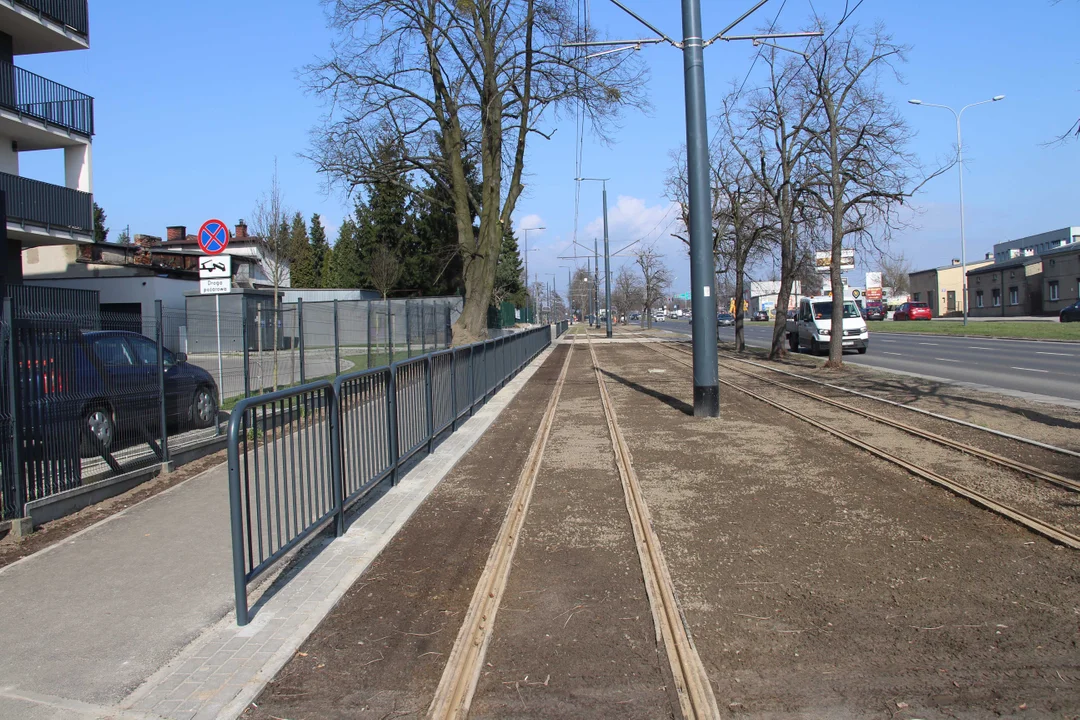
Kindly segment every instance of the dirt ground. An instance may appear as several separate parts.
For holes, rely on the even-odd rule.
[[[597,350],[612,379],[611,392],[693,635],[722,705],[734,716],[866,718],[1029,717],[1080,717],[1080,588],[1075,555],[762,404],[722,391],[722,419],[702,422],[687,415],[691,386],[689,370],[644,347],[604,346]]]
[[[723,390],[720,420],[692,419],[690,370],[639,344],[598,344],[597,353],[670,569],[685,619],[726,716],[761,718],[1080,718],[1080,576],[1077,555],[759,402]],[[473,717],[668,717],[678,712],[662,647],[658,645],[588,353],[577,347],[471,712]],[[419,717],[426,712],[567,350],[560,347],[248,710],[249,717],[262,719]],[[926,457],[945,472],[948,459]]]

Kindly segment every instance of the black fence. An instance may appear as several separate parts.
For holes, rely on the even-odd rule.
[[[23,114],[91,137],[94,132],[93,98],[87,95],[7,62],[0,61],[0,105]]]
[[[89,17],[87,0],[16,0],[17,3],[29,8],[54,21],[67,26],[85,36],[89,37]]]
[[[82,230],[88,232],[93,230],[92,198],[91,194],[44,182],[0,172],[0,191],[5,192],[7,217],[9,221],[19,221],[57,228]]]
[[[399,469],[412,458],[430,449],[441,434],[450,432],[550,344],[551,328],[546,326],[514,335],[398,361],[387,366],[343,374],[331,382],[322,380],[240,401],[233,412],[228,425],[229,486],[237,624],[249,623],[247,585],[326,524],[333,522],[337,536],[344,532],[344,511],[382,481],[396,482]]]
[[[556,337],[560,337],[568,330],[569,324],[569,320],[564,320],[555,323],[556,333]]]

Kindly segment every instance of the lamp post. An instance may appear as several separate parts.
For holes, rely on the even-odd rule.
[[[575,179],[578,181],[597,181],[602,183],[603,191],[603,213],[604,243],[605,251],[604,255],[605,271],[605,297],[606,327],[606,337],[610,339],[612,336],[612,325],[610,299],[611,292],[610,283],[610,266],[608,220],[606,183],[609,178],[590,178],[580,177]]]
[[[525,228],[521,229],[524,237],[525,253],[524,251],[525,261],[526,299],[526,312],[531,315],[529,306],[530,304],[529,286],[528,259],[529,254],[528,243],[528,232],[531,230],[545,230],[546,226],[539,226],[541,227]]]
[[[956,122],[957,144],[957,160],[959,168],[959,194],[962,274],[962,293],[963,323],[966,327],[968,320],[968,291],[966,269],[966,247],[963,182],[963,162],[961,120],[964,111],[975,106],[999,101],[1004,99],[1006,95],[997,95],[990,99],[981,101],[964,106],[959,112],[946,105],[927,103],[917,99],[910,99],[909,103],[915,105],[945,109],[953,114]]]
[[[567,302],[569,313],[572,317],[573,312],[572,291],[572,276],[571,272],[572,270],[571,266],[563,265],[557,266],[561,269],[567,269],[568,280],[567,295]]]

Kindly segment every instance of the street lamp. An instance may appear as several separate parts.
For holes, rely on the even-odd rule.
[[[545,230],[546,226],[539,226],[541,227],[525,228],[521,229],[523,233],[525,249],[524,255],[525,257],[525,268],[526,290],[526,308],[527,314],[530,314],[529,286],[528,279],[529,275],[528,270],[528,258],[529,254],[528,243],[528,232],[531,230]]]
[[[610,283],[610,267],[608,221],[607,200],[606,183],[609,178],[593,178],[579,177],[574,180],[581,181],[597,181],[602,183],[603,189],[603,219],[605,252],[604,256],[605,266],[605,300],[606,322],[606,337],[610,339],[612,336],[612,325],[610,299],[611,292]]]
[[[969,108],[984,104],[996,102],[1004,99],[1006,95],[996,95],[990,99],[981,101],[964,106],[959,112],[948,106],[939,104],[925,103],[918,99],[912,99],[908,102],[913,105],[946,109],[953,114],[956,122],[957,142],[957,158],[959,169],[959,197],[961,241],[962,249],[961,256],[963,278],[962,283],[962,291],[963,323],[966,327],[968,320],[968,293],[966,269],[966,245],[964,207],[963,178],[963,159],[962,146],[961,119],[963,112]]]
[[[571,266],[562,265],[557,267],[561,269],[567,269],[568,275],[567,301],[568,309],[571,315],[573,314],[572,299],[572,283]]]

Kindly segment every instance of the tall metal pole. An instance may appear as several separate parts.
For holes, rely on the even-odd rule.
[[[689,198],[693,357],[694,401],[694,417],[719,417],[719,407],[716,299],[712,291],[715,275],[711,238],[709,162],[700,0],[682,0],[684,70]]]
[[[594,237],[594,285],[593,289],[595,316],[595,327],[600,328],[599,313],[599,263],[598,240]]]
[[[963,161],[961,127],[961,119],[963,108],[960,113],[956,115],[957,145],[958,151],[959,179],[959,200],[960,214],[962,278],[963,326],[968,324],[968,296],[966,262],[966,244],[963,183]]]
[[[532,324],[533,318],[530,311],[531,301],[531,296],[528,278],[529,278],[528,265],[528,256],[529,258],[527,235],[528,231],[526,228],[523,232],[524,236],[525,250],[525,273],[526,295],[526,309],[527,321]]]
[[[611,283],[609,243],[608,220],[606,180],[603,183],[603,218],[605,257],[605,300],[606,322],[606,337],[610,339],[612,335],[611,298]]]

